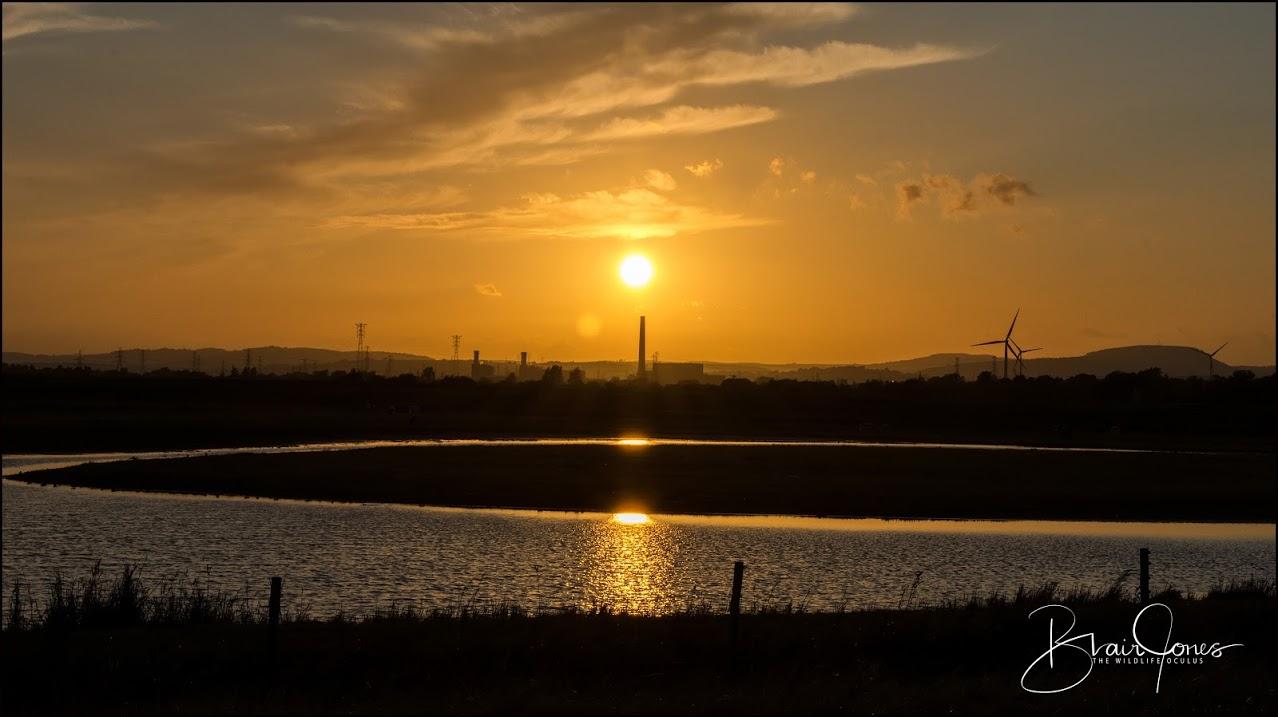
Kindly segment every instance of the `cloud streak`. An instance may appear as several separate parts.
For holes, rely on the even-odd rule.
[[[292,15],[285,18],[288,23],[299,28],[365,38],[373,42],[391,42],[411,50],[430,51],[457,45],[483,45],[542,36],[567,30],[585,15],[580,11],[568,11],[545,15],[518,15],[512,18],[505,17],[498,23],[491,23],[486,26],[454,27],[418,21],[349,20],[317,15]]]
[[[684,106],[672,107],[655,116],[646,118],[613,118],[585,138],[602,141],[640,138],[664,135],[685,134],[703,134],[772,121],[778,115],[773,108],[745,105],[709,108]]]
[[[564,198],[552,193],[525,194],[523,204],[486,211],[472,211],[368,214],[337,217],[326,223],[331,228],[351,227],[439,232],[466,232],[480,236],[513,238],[552,236],[583,239],[619,238],[624,239],[640,239],[690,234],[723,229],[765,225],[767,221],[680,203],[648,188],[632,188],[618,191],[594,191]]]
[[[920,43],[905,49],[832,41],[811,49],[782,46],[768,47],[759,53],[725,50],[673,52],[649,68],[654,72],[673,72],[681,66],[687,78],[683,84],[721,86],[751,83],[767,83],[781,86],[798,87],[827,83],[875,71],[882,71],[968,59],[980,55],[979,51]]]
[[[76,33],[109,32],[159,28],[159,24],[153,21],[104,16],[85,11],[81,3],[4,3],[3,8],[2,33],[5,42],[28,36],[51,33]]]

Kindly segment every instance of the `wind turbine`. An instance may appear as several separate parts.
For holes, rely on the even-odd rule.
[[[1209,362],[1209,378],[1214,378],[1214,356],[1222,350],[1226,346],[1228,342],[1225,342],[1213,352],[1208,353],[1204,351],[1202,352],[1208,356]]]
[[[1023,369],[1024,365],[1023,360],[1023,354],[1040,350],[1044,347],[1038,347],[1023,349],[1012,339],[1010,342],[1016,357],[1017,375],[1019,376],[1023,376]]]
[[[1011,336],[1017,319],[1019,315],[1019,308],[1018,308],[1004,338],[1005,339],[989,341],[973,344],[974,347],[981,346],[1002,344],[1004,352],[1003,363],[1003,378],[1006,379],[1008,372],[1008,355],[1011,342]]]

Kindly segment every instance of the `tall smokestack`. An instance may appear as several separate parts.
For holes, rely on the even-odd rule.
[[[473,350],[473,364],[478,365],[480,362],[480,350]]]
[[[642,380],[646,378],[646,374],[645,353],[646,349],[645,322],[645,316],[640,316],[639,329],[638,366],[637,377]]]
[[[527,365],[527,352],[523,351],[520,355],[520,366],[521,370],[526,369]]]

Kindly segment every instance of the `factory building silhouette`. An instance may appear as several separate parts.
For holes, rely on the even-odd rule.
[[[706,374],[704,364],[691,362],[658,362],[655,355],[650,364],[647,355],[646,316],[640,315],[639,322],[637,357],[634,373],[629,375],[631,379],[665,385],[687,382],[708,383],[719,383],[725,377]],[[500,379],[520,381],[531,381],[542,380],[558,363],[553,362],[539,365],[529,364],[527,351],[520,351],[518,365],[503,361],[485,362],[481,360],[480,350],[474,349],[468,370],[459,370],[454,361],[454,369],[449,374],[468,376],[475,381]],[[579,381],[585,378],[605,378],[597,372],[594,376],[586,376],[586,372],[579,367],[573,369]],[[627,378],[614,373],[607,378]]]

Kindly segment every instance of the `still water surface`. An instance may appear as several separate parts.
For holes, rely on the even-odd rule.
[[[726,605],[733,560],[746,561],[745,608],[792,605],[815,611],[900,606],[914,584],[912,603],[921,605],[1058,580],[1063,587],[1103,589],[1136,564],[1139,547],[1151,548],[1155,589],[1169,584],[1197,594],[1230,579],[1274,579],[1274,525],[1257,524],[1175,524],[1021,521],[884,521],[765,516],[615,516],[610,514],[464,509],[146,494],[51,487],[3,481],[3,581],[6,594],[15,578],[38,582],[58,572],[69,577],[83,576],[98,559],[109,573],[126,563],[140,564],[148,578],[195,577],[207,586],[258,595],[273,574],[284,576],[287,599],[320,617],[409,603],[425,609],[512,602],[534,609],[608,607],[635,612],[672,612],[703,603],[716,608]],[[4,459],[6,473],[84,461],[85,457],[11,456]]]

